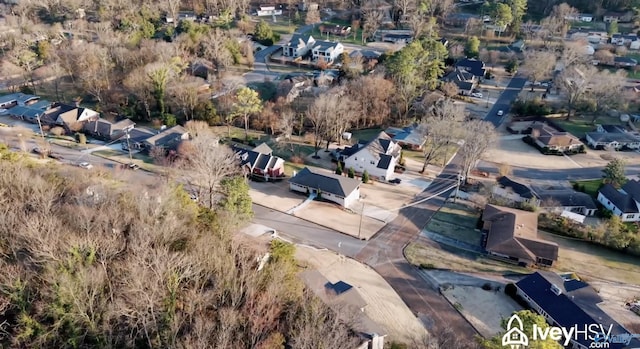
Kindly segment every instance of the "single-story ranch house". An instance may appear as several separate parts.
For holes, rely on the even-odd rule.
[[[306,167],[297,173],[289,180],[290,186],[290,190],[310,194],[314,194],[319,198],[337,203],[343,207],[348,207],[357,202],[360,197],[359,187],[361,182],[359,180],[330,173],[321,173]]]

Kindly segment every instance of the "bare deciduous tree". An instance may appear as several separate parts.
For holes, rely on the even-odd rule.
[[[522,68],[528,75],[531,81],[535,83],[550,75],[556,63],[555,54],[543,51],[527,51],[525,54],[525,59]],[[531,91],[533,91],[533,83],[531,86]]]
[[[597,68],[591,65],[576,65],[574,66],[566,67],[560,74],[556,80],[563,91],[567,102],[567,115],[566,119],[569,120],[578,102],[582,100],[591,82],[592,77],[597,75]]]
[[[203,132],[189,141],[192,152],[182,160],[180,166],[183,170],[183,178],[194,191],[198,193],[198,196],[209,209],[213,209],[218,201],[220,181],[225,178],[239,173],[240,168],[236,156],[231,149],[226,146],[219,144],[218,137]]]
[[[330,121],[331,121],[336,106],[338,102],[338,96],[331,94],[322,94],[310,105],[306,113],[308,120],[312,123],[314,132],[314,143],[315,153],[314,157],[319,158],[318,153],[322,141],[326,139],[331,129]]]
[[[423,146],[424,160],[421,172],[423,173],[432,160],[443,152],[449,145],[454,144],[463,135],[462,130],[463,126],[461,123],[464,119],[464,108],[460,105],[449,99],[441,99],[427,111],[428,115],[424,118],[423,122],[419,127],[425,140],[425,144]]]
[[[497,135],[495,128],[491,123],[484,121],[475,119],[466,123],[465,125],[462,139],[463,143],[459,151],[462,156],[462,171],[461,173],[464,177],[465,182],[468,181],[468,177],[471,170],[475,164],[492,144],[496,141]]]

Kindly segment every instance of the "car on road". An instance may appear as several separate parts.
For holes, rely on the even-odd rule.
[[[483,97],[482,93],[476,92],[470,94],[471,96],[472,97],[481,98]]]
[[[87,162],[82,162],[78,164],[79,167],[84,169],[88,169],[86,170],[93,168],[93,165]]]
[[[134,163],[130,163],[128,164],[121,164],[119,167],[122,169],[126,169],[137,170],[141,167],[140,166]]]
[[[504,114],[503,110],[498,110],[497,113],[498,117],[499,116],[505,115]]]
[[[401,179],[399,178],[396,178],[389,180],[389,183],[395,184],[399,184],[401,183]]]

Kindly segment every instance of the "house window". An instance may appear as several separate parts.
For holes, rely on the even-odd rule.
[[[609,200],[608,199],[607,203],[609,206],[611,204]]]
[[[372,165],[375,165],[375,161],[370,161],[371,166]]]
[[[359,158],[355,157],[355,161],[359,160],[357,159]]]
[[[635,214],[631,214],[627,215],[627,218],[630,219],[635,219]]]

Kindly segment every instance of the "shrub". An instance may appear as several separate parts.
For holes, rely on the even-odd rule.
[[[87,140],[87,136],[82,133],[76,133],[76,140],[77,140],[79,144],[86,144]]]
[[[297,155],[292,155],[289,160],[291,163],[298,164],[304,164],[304,159],[301,157]]]
[[[335,169],[335,174],[340,175],[342,175],[343,171],[342,166],[340,161],[338,161],[336,171]]]
[[[362,182],[364,183],[368,183],[370,181],[370,177],[368,172],[366,169],[363,173],[362,178]]]
[[[65,134],[65,132],[64,128],[57,126],[58,127],[54,127],[49,131],[52,135],[57,136],[61,136]]]
[[[355,170],[353,168],[349,168],[348,173],[348,177],[351,178],[355,178]]]
[[[435,265],[432,263],[422,263],[418,266],[422,269],[435,269]]]

